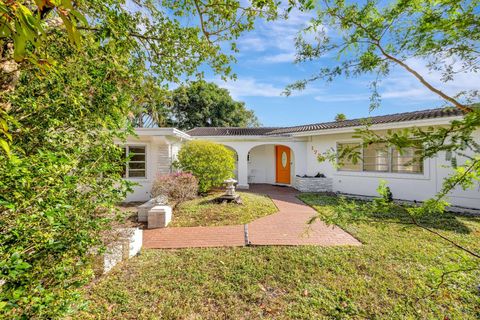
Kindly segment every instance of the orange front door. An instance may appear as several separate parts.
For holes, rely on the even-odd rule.
[[[276,182],[284,184],[290,184],[290,148],[283,146],[275,146],[276,154]]]

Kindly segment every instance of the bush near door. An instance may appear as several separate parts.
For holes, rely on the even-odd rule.
[[[221,186],[224,180],[233,177],[233,173],[235,169],[235,160],[234,153],[223,145],[208,141],[195,140],[187,142],[182,148],[178,155],[178,159],[175,165],[184,172],[190,172],[198,179],[199,189],[199,193],[205,193],[215,187]]]

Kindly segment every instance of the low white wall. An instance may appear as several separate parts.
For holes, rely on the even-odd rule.
[[[331,178],[326,178],[304,177],[295,177],[295,181],[294,185],[295,189],[296,189],[302,192],[329,192],[333,191],[333,182]]]
[[[110,271],[113,267],[119,263],[124,260],[132,257],[138,254],[142,248],[143,242],[143,231],[138,228],[126,228],[118,230],[123,234],[122,239],[108,246],[103,256],[103,264],[102,273],[106,273]]]

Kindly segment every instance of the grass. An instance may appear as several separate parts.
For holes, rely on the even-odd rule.
[[[221,249],[145,250],[139,257],[129,260],[100,281],[87,292],[90,303],[90,311],[79,314],[77,319],[330,319],[478,319],[480,315],[480,293],[477,288],[480,283],[480,271],[446,273],[441,284],[441,273],[477,264],[470,256],[448,244],[431,233],[411,224],[395,213],[389,213],[385,216],[341,226],[364,243],[359,247],[256,247]],[[480,239],[480,218],[445,216],[428,221],[430,228],[474,250],[478,250]],[[300,198],[317,209],[321,215],[328,215],[336,202],[336,198],[305,194]]]
[[[173,219],[170,227],[212,226],[244,224],[250,222],[256,219],[276,212],[277,210],[271,199],[265,196],[251,193],[242,192],[238,192],[243,202],[241,205],[233,203],[215,203],[211,201],[223,193],[215,193],[208,196],[199,198],[182,203],[175,208]]]

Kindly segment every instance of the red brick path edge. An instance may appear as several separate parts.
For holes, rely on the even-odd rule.
[[[179,227],[144,230],[143,237],[143,248],[149,248],[170,249],[204,247],[230,247],[252,245],[308,245],[327,246],[362,245],[359,241],[337,226],[328,226],[323,222],[319,220],[308,226],[307,221],[316,214],[314,209],[306,205],[296,197],[299,192],[291,188],[267,185],[252,185],[250,192],[264,194],[270,197],[279,210],[277,213],[258,219],[245,225],[220,226],[216,227]]]

